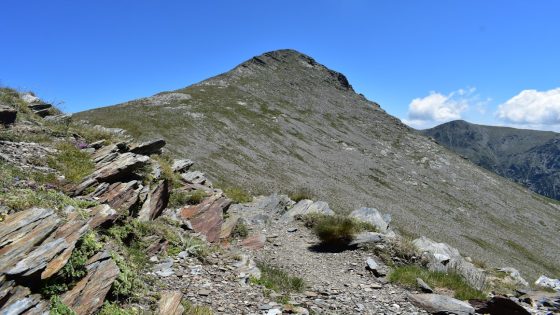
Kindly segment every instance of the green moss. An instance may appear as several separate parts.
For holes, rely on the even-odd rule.
[[[82,151],[72,144],[68,143],[62,143],[57,146],[58,154],[49,160],[49,166],[61,172],[70,183],[77,183],[83,180],[83,178],[90,174],[95,170],[95,166],[88,153]]]
[[[255,278],[251,278],[251,283],[265,286],[268,289],[275,290],[273,291],[284,293],[301,292],[305,289],[306,285],[305,281],[301,278],[292,276],[280,268],[263,263],[256,264],[261,271],[261,276],[259,279]]]
[[[76,313],[70,308],[62,302],[59,296],[55,295],[50,298],[50,310],[49,314],[52,315],[76,315]]]
[[[411,287],[416,287],[416,279],[420,278],[433,288],[443,288],[451,290],[454,292],[454,297],[460,300],[479,299],[485,299],[486,297],[484,293],[469,286],[462,276],[456,273],[433,272],[416,265],[408,265],[393,269],[389,275],[389,281]]]

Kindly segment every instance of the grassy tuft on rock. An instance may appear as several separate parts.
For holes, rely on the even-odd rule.
[[[49,160],[49,166],[57,170],[65,176],[66,180],[72,183],[77,183],[83,180],[83,178],[90,174],[95,170],[95,166],[88,153],[82,151],[73,144],[69,143],[62,143],[57,146],[58,153]]]
[[[306,227],[311,228],[324,246],[337,247],[343,247],[348,245],[354,238],[357,233],[364,231],[376,231],[376,228],[371,224],[351,218],[339,215],[328,215],[316,213],[313,213],[302,216],[297,218],[302,221]]]
[[[428,269],[415,265],[409,265],[405,266],[397,267],[389,273],[389,281],[411,287],[416,287],[416,278],[420,278],[423,280],[434,289],[441,288],[451,290],[454,292],[454,297],[460,300],[479,299],[485,299],[486,297],[484,293],[471,287],[468,284],[462,276],[456,273],[452,272],[447,273],[430,271]]]
[[[269,289],[273,290],[279,293],[284,293],[301,292],[305,289],[306,285],[305,281],[301,278],[292,276],[282,269],[275,266],[270,265],[263,263],[256,264],[261,271],[261,279],[251,278],[251,283],[262,285]]]

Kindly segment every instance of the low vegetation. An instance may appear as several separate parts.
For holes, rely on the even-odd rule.
[[[242,188],[238,187],[228,187],[223,189],[225,195],[235,203],[246,203],[252,201],[253,198],[252,198],[251,194]]]
[[[294,191],[290,192],[288,195],[290,199],[296,202],[298,202],[302,200],[309,199],[311,200],[316,198],[315,194],[308,188],[304,187],[300,188],[299,188]]]
[[[214,314],[211,308],[207,306],[194,305],[188,301],[187,300],[183,300],[181,304],[184,308],[184,310],[183,315],[212,315]]]
[[[80,150],[75,144],[67,143],[62,143],[57,146],[58,153],[49,160],[49,166],[57,170],[62,174],[63,174],[66,180],[72,183],[78,183],[82,181],[84,177],[94,172],[95,166],[88,153]]]
[[[371,224],[341,215],[326,215],[317,213],[313,213],[298,217],[298,219],[302,221],[306,227],[311,228],[320,240],[322,245],[332,247],[344,247],[350,244],[353,240],[356,234],[363,231],[376,231],[376,228]]]
[[[131,309],[133,308],[127,309],[121,308],[118,304],[105,301],[105,302],[99,312],[98,315],[136,315],[140,313],[135,309]]]
[[[174,190],[170,195],[168,206],[170,208],[177,208],[182,207],[186,205],[192,205],[199,204],[203,199],[207,197],[207,195],[204,191],[200,190],[196,190],[188,192],[181,190]]]
[[[261,271],[261,275],[260,279],[251,278],[251,282],[254,284],[262,285],[268,289],[273,290],[276,292],[281,293],[287,294],[295,292],[301,292],[305,289],[306,285],[305,281],[301,278],[292,276],[285,271],[277,267],[263,263],[258,263],[257,266]]]
[[[485,294],[484,293],[469,286],[462,276],[456,273],[451,272],[449,273],[430,271],[428,269],[415,265],[408,265],[394,268],[389,275],[389,281],[411,287],[416,287],[416,278],[420,278],[423,280],[434,289],[439,288],[451,290],[454,292],[454,297],[460,300],[479,299],[485,299]]]
[[[62,302],[59,296],[55,295],[53,295],[50,300],[50,310],[49,314],[52,315],[76,315],[76,313],[70,308]]]

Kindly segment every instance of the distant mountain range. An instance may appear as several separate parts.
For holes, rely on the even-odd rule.
[[[397,228],[410,236],[424,235],[450,244],[468,255],[482,259],[495,266],[513,265],[532,278],[542,273],[560,276],[560,266],[551,262],[560,260],[560,210],[556,203],[469,162],[411,129],[354,90],[345,76],[320,64],[312,58],[293,50],[278,50],[251,58],[230,71],[187,87],[116,105],[74,114],[75,118],[110,127],[123,128],[139,139],[165,138],[171,155],[192,158],[199,169],[207,171],[210,179],[224,186],[236,185],[250,189],[253,194],[288,193],[303,188],[311,191],[317,199],[327,201],[336,212],[346,213],[363,206],[375,207],[392,215]],[[531,146],[527,142],[525,150],[512,143],[512,150],[528,151]]]
[[[434,139],[439,143],[476,164],[500,175],[511,179],[526,186],[530,189],[542,195],[555,199],[560,201],[560,134],[554,132],[529,130],[490,126],[478,125],[459,120],[446,123],[430,129],[420,131],[421,133]]]

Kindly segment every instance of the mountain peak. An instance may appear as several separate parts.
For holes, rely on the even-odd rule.
[[[332,70],[317,62],[311,57],[298,51],[291,49],[281,49],[264,53],[254,57],[242,63],[233,70],[245,74],[248,68],[252,73],[266,71],[272,71],[278,73],[284,73],[289,77],[310,77],[314,74],[324,81],[332,82],[340,89],[350,91],[354,91],[345,75],[339,72]]]

